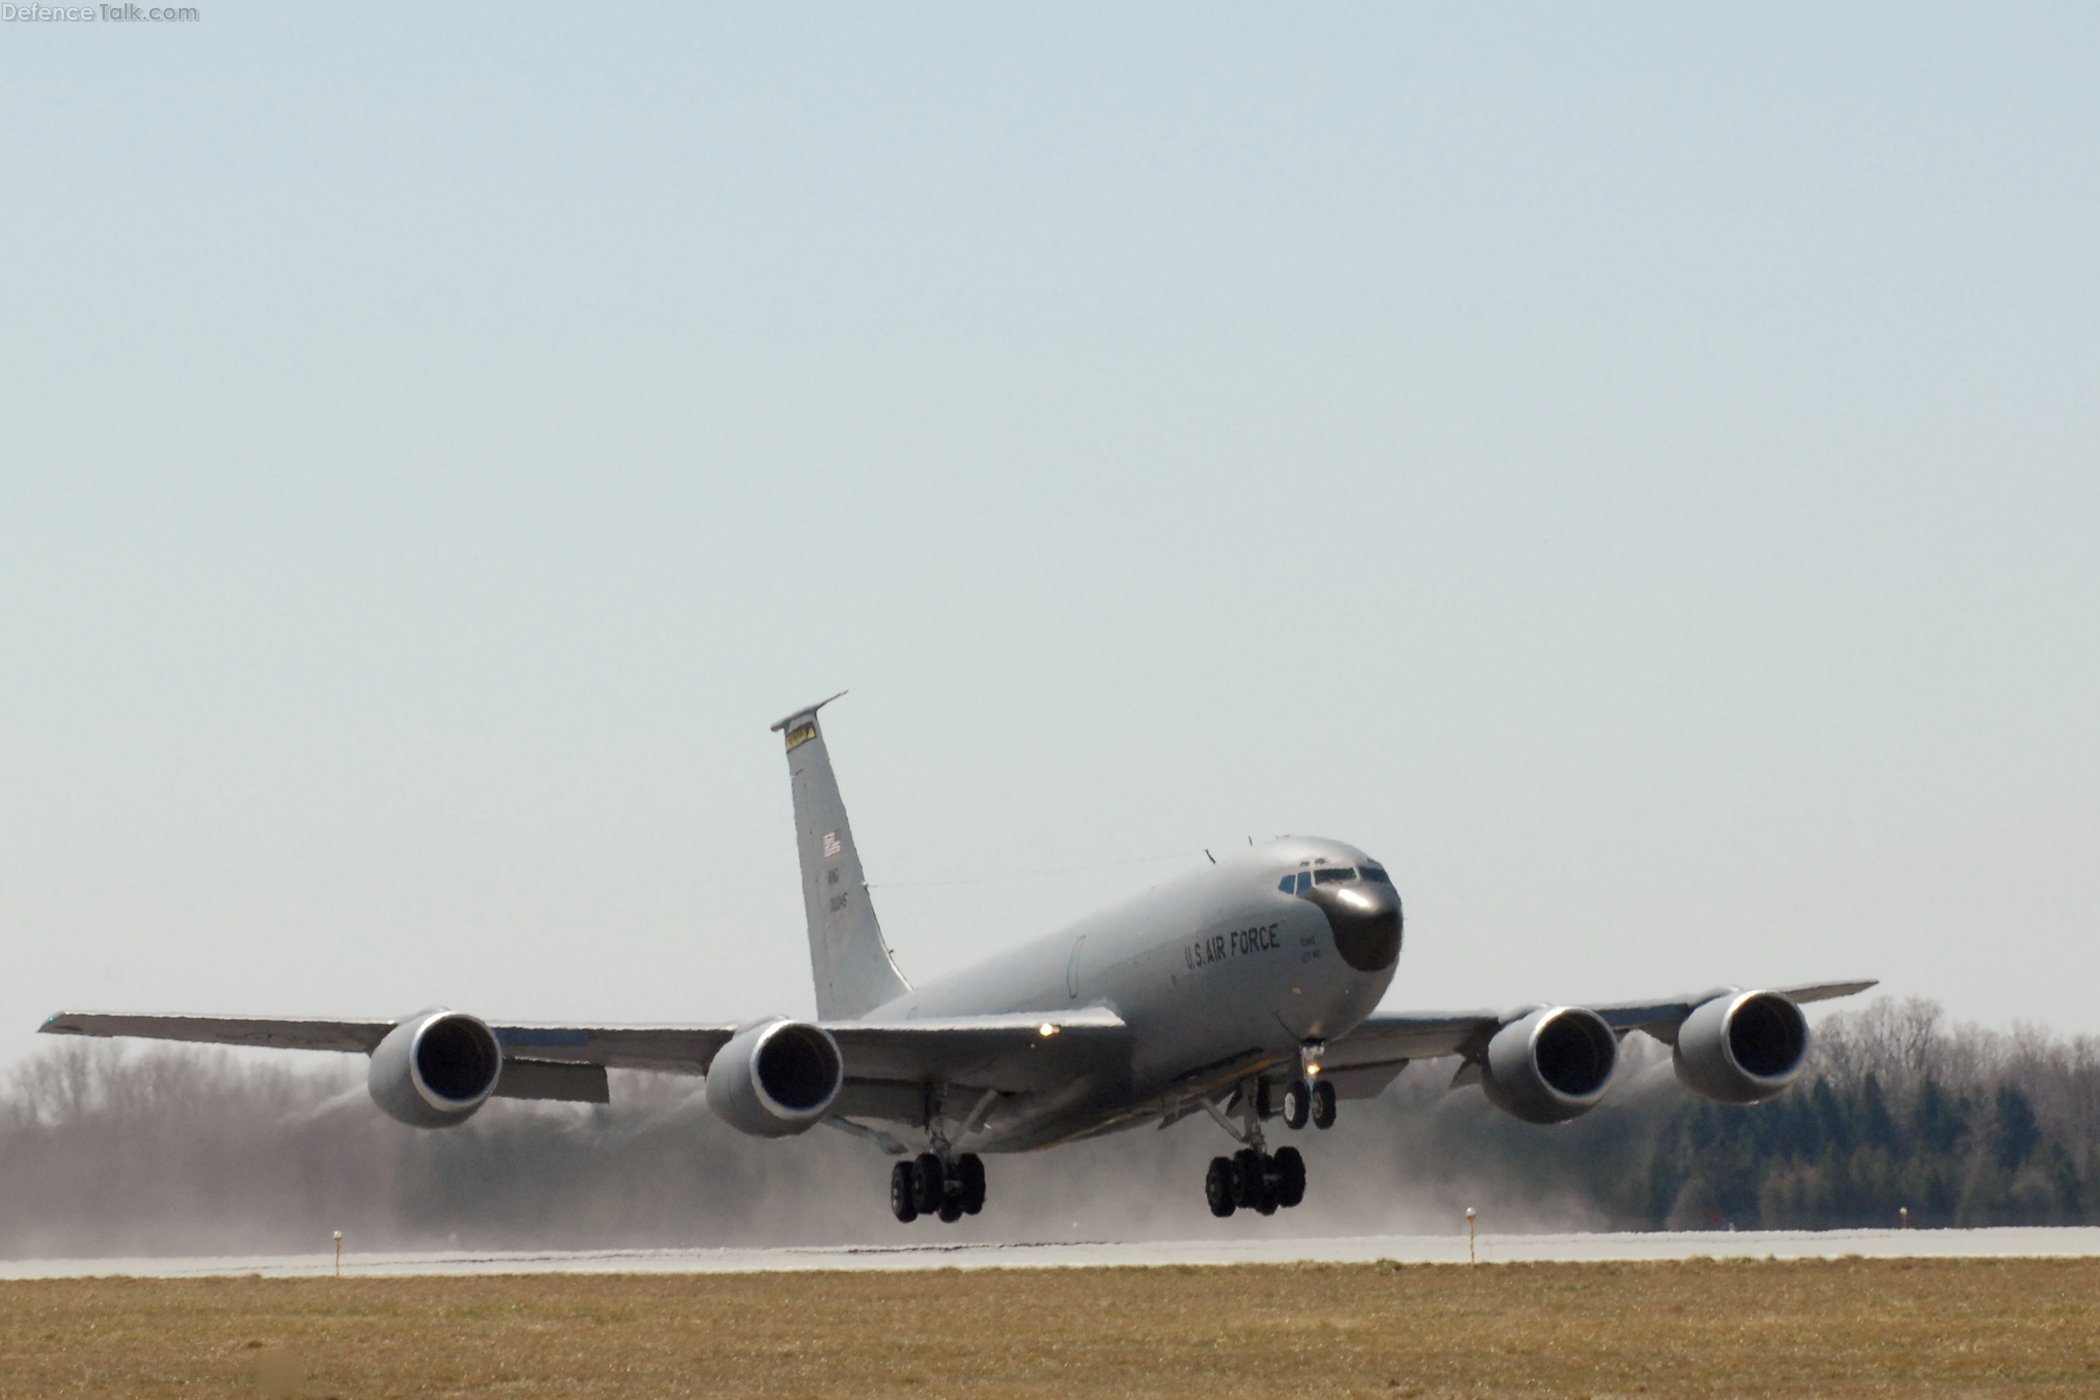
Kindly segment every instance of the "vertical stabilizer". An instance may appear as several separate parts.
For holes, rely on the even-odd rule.
[[[784,734],[790,772],[798,849],[819,1019],[852,1019],[910,990],[892,961],[869,897],[861,863],[816,714],[828,699],[798,711],[771,728]]]

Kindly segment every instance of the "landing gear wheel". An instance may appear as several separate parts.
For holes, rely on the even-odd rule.
[[[1264,1170],[1263,1154],[1251,1148],[1243,1148],[1231,1158],[1231,1199],[1236,1207],[1256,1209],[1262,1199]]]
[[[1281,1108],[1281,1115],[1287,1127],[1297,1130],[1305,1127],[1313,1111],[1313,1089],[1304,1079],[1292,1080],[1284,1089]]]
[[[983,1209],[986,1193],[986,1181],[985,1170],[981,1159],[976,1153],[964,1154],[958,1161],[957,1166],[961,1186],[960,1197],[963,1213],[974,1216]]]
[[[1257,1117],[1264,1122],[1274,1117],[1278,1111],[1276,1086],[1270,1081],[1262,1080],[1257,1082],[1254,1094],[1254,1104]]]
[[[1275,1214],[1280,1207],[1280,1180],[1275,1157],[1264,1152],[1256,1151],[1258,1167],[1254,1181],[1253,1198],[1250,1204],[1260,1214],[1266,1217]]]
[[[913,1201],[919,1214],[932,1215],[940,1211],[946,1196],[946,1170],[939,1157],[930,1152],[919,1155],[913,1166],[915,1192]]]
[[[1313,1085],[1311,1120],[1315,1128],[1323,1130],[1333,1126],[1337,1115],[1337,1103],[1336,1094],[1332,1082],[1321,1080]]]
[[[1277,1179],[1277,1203],[1284,1208],[1294,1208],[1303,1202],[1306,1184],[1306,1175],[1303,1157],[1296,1148],[1287,1146],[1276,1152],[1274,1160]]]
[[[1234,1214],[1233,1181],[1234,1173],[1232,1160],[1224,1157],[1214,1157],[1210,1163],[1205,1180],[1205,1194],[1211,1213],[1217,1218],[1225,1218]]]
[[[942,1222],[951,1224],[960,1220],[965,1212],[962,1204],[959,1198],[952,1196],[944,1199],[937,1212],[939,1218]]]
[[[911,1161],[899,1161],[893,1165],[890,1184],[890,1203],[895,1218],[901,1223],[910,1223],[916,1219],[919,1213],[916,1200],[916,1188],[914,1166]]]

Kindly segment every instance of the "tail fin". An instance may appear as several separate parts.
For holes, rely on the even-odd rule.
[[[796,712],[771,728],[785,734],[817,1006],[820,1019],[853,1019],[911,989],[892,962],[865,884],[862,868],[816,713],[837,695]]]

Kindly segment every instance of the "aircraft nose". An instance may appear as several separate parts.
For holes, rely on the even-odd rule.
[[[1315,885],[1303,896],[1322,909],[1329,924],[1337,951],[1351,967],[1363,972],[1378,972],[1394,966],[1402,946],[1403,916],[1398,895],[1390,886],[1365,882]]]

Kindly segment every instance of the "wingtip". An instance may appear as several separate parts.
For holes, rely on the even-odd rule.
[[[1879,985],[1879,979],[1862,979],[1853,981],[1824,983],[1801,987],[1780,989],[1798,1002],[1811,1002],[1840,999],[1857,995]]]

